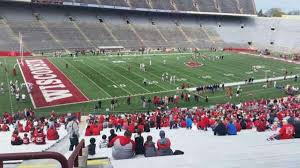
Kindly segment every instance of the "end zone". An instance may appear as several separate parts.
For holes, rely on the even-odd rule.
[[[18,59],[18,64],[25,82],[33,84],[31,92],[26,84],[27,90],[30,91],[30,97],[34,108],[43,108],[56,106],[63,105],[72,104],[84,102],[89,100],[71,80],[61,71],[53,64],[47,59],[25,59],[22,65]]]

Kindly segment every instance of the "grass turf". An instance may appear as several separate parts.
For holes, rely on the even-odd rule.
[[[238,54],[225,52],[215,52],[201,51],[200,55],[207,55],[207,58],[195,58],[200,62],[204,64],[201,68],[189,68],[184,63],[190,60],[192,53],[181,53],[146,55],[110,56],[81,56],[74,59],[69,57],[55,58],[49,58],[51,62],[63,71],[89,99],[93,100],[102,99],[102,107],[101,112],[105,112],[110,106],[110,99],[114,97],[118,98],[119,105],[114,112],[128,112],[145,111],[148,109],[143,109],[140,100],[141,95],[148,97],[155,95],[165,95],[172,96],[177,93],[174,91],[183,83],[189,83],[191,87],[201,85],[220,83],[225,82],[225,83],[242,81],[250,77],[257,79],[262,79],[267,75],[271,77],[276,76],[283,76],[286,69],[293,74],[300,74],[300,66],[273,60]],[[244,101],[249,99],[272,98],[284,96],[284,93],[272,87],[264,89],[262,83],[242,86],[243,91],[241,97],[230,100],[226,97],[224,91],[219,91],[215,93],[206,93],[201,96],[209,96],[209,102],[206,104],[202,98],[199,103],[194,101],[188,102],[180,101],[179,106],[191,107],[192,106],[207,106],[219,103]],[[16,78],[12,74],[12,70],[16,62],[16,58],[0,58],[3,65],[0,77],[0,82],[4,83],[6,89],[4,95],[0,95],[0,112],[8,111],[9,112],[22,110],[26,107],[32,107],[29,97],[25,102],[16,102],[14,96],[9,93],[8,86],[9,81],[13,81],[18,80],[20,84],[23,80],[18,68]],[[48,114],[52,109],[59,113],[74,112],[80,111],[86,113],[92,112],[95,104],[95,102],[86,103],[34,110],[39,114]],[[162,74],[167,72],[169,75],[176,75],[177,82],[171,85],[169,81],[161,81]],[[286,81],[278,81],[277,84],[290,84],[300,86],[299,82],[295,82],[291,79]],[[251,74],[250,72],[253,65],[258,65],[262,67],[258,71]],[[144,63],[146,66],[146,72],[139,71],[139,63]],[[126,97],[129,95],[133,96],[131,105],[126,105]],[[143,82],[144,78],[153,83],[150,85],[144,86]],[[220,56],[222,55],[226,58],[223,60],[213,60],[215,56]],[[5,66],[7,67],[9,73],[4,73]],[[151,104],[150,109],[156,108]],[[127,70],[130,64],[131,70]],[[152,65],[148,66],[151,60]],[[64,66],[68,64],[68,69]],[[165,59],[166,64],[163,63]]]

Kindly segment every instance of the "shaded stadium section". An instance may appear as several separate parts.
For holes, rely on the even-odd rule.
[[[26,82],[31,98],[33,105],[38,108],[54,106],[66,104],[78,103],[81,102],[88,101],[88,99],[62,72],[53,64],[47,59],[28,59],[23,61],[18,60],[21,69],[24,80]],[[28,85],[32,85],[32,88],[29,88]]]

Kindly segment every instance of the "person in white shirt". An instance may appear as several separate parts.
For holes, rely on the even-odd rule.
[[[25,101],[26,97],[25,93],[24,95],[23,93],[21,96],[22,101]]]

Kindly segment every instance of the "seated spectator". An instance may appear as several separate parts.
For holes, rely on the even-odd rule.
[[[141,130],[138,130],[137,134],[135,138],[135,145],[136,143],[135,153],[136,155],[140,154],[144,154],[144,139],[142,135],[141,136],[142,132]]]
[[[92,131],[92,127],[91,129],[90,125],[88,125],[85,131],[85,136],[92,136],[93,132]]]
[[[108,143],[109,143],[107,139],[107,136],[106,135],[102,135],[102,140],[100,141],[99,148],[107,148],[108,147]]]
[[[257,124],[257,131],[260,132],[264,132],[266,129],[266,121],[264,120],[259,120]]]
[[[144,132],[150,132],[150,125],[148,121],[146,121],[144,125]]]
[[[12,137],[11,138],[11,145],[22,145],[23,144],[23,140],[20,138],[19,133],[16,129],[13,133]]]
[[[108,139],[109,144],[112,140],[114,138],[118,135],[116,133],[115,135],[115,130],[113,129],[112,130],[111,128],[110,133],[111,134]],[[108,145],[108,147],[112,147],[110,146]]]
[[[226,127],[224,123],[220,120],[219,119],[218,124],[215,128],[214,131],[214,135],[223,136],[225,136],[227,133]]]
[[[241,127],[240,123],[237,121],[235,121],[234,124],[237,130],[237,132],[240,132],[242,128]]]
[[[293,125],[289,124],[288,123],[286,119],[285,119],[283,120],[282,121],[283,125],[279,131],[279,133],[271,136],[268,140],[272,140],[276,139],[277,140],[292,139],[295,133],[295,129]]]
[[[147,157],[152,157],[157,156],[157,150],[155,146],[155,144],[152,140],[152,136],[147,136],[147,140],[144,145],[144,156]]]
[[[95,137],[95,135],[100,135],[100,127],[96,126],[94,128],[93,126],[92,133]]]
[[[90,138],[90,144],[88,146],[88,155],[93,155],[91,156],[95,155],[96,151],[95,153],[96,146],[95,141],[96,143],[96,139],[94,138]]]
[[[173,155],[173,152],[171,148],[171,143],[169,139],[165,137],[165,133],[162,129],[159,134],[161,139],[160,138],[157,142],[158,151],[158,155],[161,156]]]
[[[144,125],[140,124],[137,126],[137,133],[140,129],[141,132],[144,132]]]
[[[4,133],[5,132],[9,131],[9,127],[6,123],[2,125],[1,129]]]
[[[117,160],[124,159],[129,159],[133,157],[134,156],[135,146],[135,142],[132,140],[131,139],[132,133],[129,131],[125,131],[124,136],[117,136],[114,138],[113,138],[109,144],[109,146],[112,146],[112,154],[113,158]]]
[[[180,124],[181,128],[186,128],[187,125],[185,119],[183,119]]]
[[[192,129],[192,124],[193,122],[191,117],[187,117],[186,122],[186,128],[188,129]]]
[[[237,130],[235,126],[232,121],[230,121],[227,126],[227,134],[230,135],[237,135]]]
[[[53,127],[55,126],[51,126],[47,131],[47,139],[50,140],[55,140],[59,139],[59,136],[57,130]]]
[[[35,139],[35,144],[40,145],[46,144],[46,139],[45,141],[46,137],[45,134],[44,134],[42,129],[40,129],[39,128],[38,133]]]
[[[295,133],[294,138],[300,138],[300,120],[298,119],[296,119],[293,126],[294,126],[295,130]]]
[[[29,137],[28,139],[28,135],[29,134],[25,133],[23,139],[23,144],[29,144],[30,142]]]

